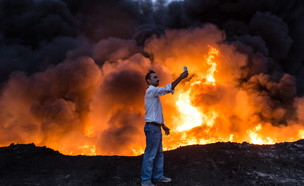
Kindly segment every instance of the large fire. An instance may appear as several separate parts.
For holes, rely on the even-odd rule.
[[[184,145],[215,143],[219,141],[224,142],[248,142],[254,144],[271,144],[287,141],[293,141],[304,138],[303,116],[304,112],[304,99],[289,93],[293,86],[291,76],[283,75],[279,81],[272,81],[268,74],[258,73],[255,67],[248,67],[248,55],[236,51],[234,47],[225,44],[219,45],[217,41],[222,39],[222,35],[213,26],[205,29],[198,29],[191,31],[168,31],[164,37],[154,38],[147,42],[145,50],[154,54],[154,64],[147,58],[140,54],[135,54],[124,60],[118,57],[116,61],[107,61],[100,67],[90,58],[81,58],[76,61],[68,61],[47,70],[28,77],[23,74],[17,74],[8,82],[8,86],[3,92],[0,100],[2,124],[0,139],[3,146],[12,143],[29,143],[33,142],[38,145],[44,145],[69,155],[139,155],[143,153],[145,148],[144,123],[144,93],[147,87],[144,81],[144,76],[150,68],[156,71],[160,78],[161,87],[171,82],[182,72],[183,66],[188,66],[189,76],[178,85],[173,95],[169,94],[161,97],[165,123],[171,130],[171,135],[163,135],[163,146],[164,150],[174,149]],[[252,63],[258,67],[263,66],[263,59],[257,58]],[[238,78],[249,77],[240,84],[236,83]]]
[[[201,125],[203,124],[208,126],[211,127],[217,114],[216,111],[212,111],[212,114],[207,115],[198,111],[195,107],[191,105],[190,97],[189,95],[193,86],[193,85],[203,83],[203,84],[215,86],[217,84],[213,75],[216,70],[216,63],[214,59],[218,54],[219,56],[219,52],[216,48],[210,47],[210,49],[206,58],[206,60],[207,64],[211,66],[208,70],[206,74],[206,77],[203,77],[202,79],[191,82],[191,86],[188,91],[185,92],[180,94],[179,99],[176,103],[177,106],[181,113],[181,120],[183,121],[181,126],[177,127],[177,130],[180,132],[186,130],[188,130]],[[205,78],[205,81],[201,80]]]
[[[217,83],[214,75],[217,71],[216,67],[217,65],[216,58],[220,55],[220,51],[212,46],[208,46],[209,50],[208,54],[202,59],[202,63],[206,63],[209,67],[202,77],[191,78],[188,84],[188,88],[181,92],[176,97],[176,106],[179,112],[179,115],[174,126],[172,136],[165,137],[165,141],[163,145],[165,150],[168,150],[187,145],[214,143],[220,141],[229,142],[227,141],[238,142],[242,142],[246,141],[253,144],[273,144],[285,140],[290,141],[303,138],[304,134],[303,129],[300,129],[297,136],[289,138],[271,137],[277,135],[277,133],[271,130],[276,128],[268,124],[265,124],[265,131],[262,124],[258,123],[254,126],[247,128],[245,134],[242,136],[237,133],[221,134],[216,124],[216,119],[219,114],[216,109],[210,107],[208,111],[204,111],[200,108],[193,105],[191,95],[198,91],[195,86],[198,85],[210,90],[217,88]],[[190,130],[196,130],[196,128],[203,128],[202,132],[205,133],[200,135]],[[143,149],[133,152],[136,155],[143,153]],[[189,69],[189,73],[191,74],[191,69]]]
[[[243,136],[236,133],[224,134],[217,133],[218,126],[214,126],[218,115],[217,110],[212,108],[207,111],[202,111],[202,109],[192,104],[192,99],[190,95],[193,95],[193,92],[197,91],[194,86],[197,85],[201,85],[207,89],[217,89],[217,83],[214,75],[217,70],[216,57],[220,55],[219,49],[209,46],[209,50],[208,54],[202,61],[209,65],[209,69],[207,69],[203,77],[192,78],[188,84],[190,85],[188,89],[178,95],[176,103],[177,108],[180,114],[179,119],[173,130],[175,132],[170,136],[165,138],[164,148],[167,150],[186,145],[214,143],[218,141],[222,141],[226,142],[230,141],[235,142],[242,142],[246,141],[253,144],[273,144],[284,141],[291,141],[303,138],[304,134],[303,129],[294,128],[290,127],[290,130],[298,130],[298,134],[294,137],[284,138],[277,136],[277,130],[284,130],[283,127],[278,127],[281,129],[276,129],[276,127],[272,127],[271,124],[265,124],[265,130],[262,123],[258,123],[254,126],[247,128],[246,132]],[[196,128],[203,128],[204,135],[193,135],[194,133],[190,131]],[[138,151],[137,154],[143,153],[143,151]]]

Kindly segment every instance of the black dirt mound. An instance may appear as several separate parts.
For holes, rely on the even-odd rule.
[[[254,145],[246,143],[219,143],[204,145],[197,145],[182,147],[175,150],[165,152],[165,175],[172,178],[172,183],[159,183],[156,185],[179,185],[183,186],[190,185],[277,185],[304,185],[304,140],[290,143],[281,143],[273,145]],[[67,156],[46,147],[37,147],[33,144],[19,145],[13,144],[9,146],[0,148],[0,185],[112,185],[140,185],[140,172],[142,160],[142,156],[133,157],[111,156]]]

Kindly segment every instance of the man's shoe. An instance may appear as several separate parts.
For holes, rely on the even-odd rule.
[[[140,184],[143,186],[155,186],[153,183],[149,182],[145,182]]]
[[[168,178],[164,176],[163,176],[159,179],[154,180],[157,182],[167,182],[165,183],[170,182],[171,182],[171,178]]]

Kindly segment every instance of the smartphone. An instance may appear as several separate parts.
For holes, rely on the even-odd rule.
[[[183,68],[184,72],[187,71],[187,67],[185,65]]]

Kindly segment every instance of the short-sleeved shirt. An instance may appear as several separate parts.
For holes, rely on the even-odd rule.
[[[174,93],[174,90],[172,90],[172,85],[171,83],[163,87],[155,87],[151,85],[149,87],[146,91],[145,98],[145,111],[146,109],[145,116],[145,121],[147,122],[151,122],[164,123],[163,113],[162,111],[162,107],[159,96],[161,96],[170,93]]]

